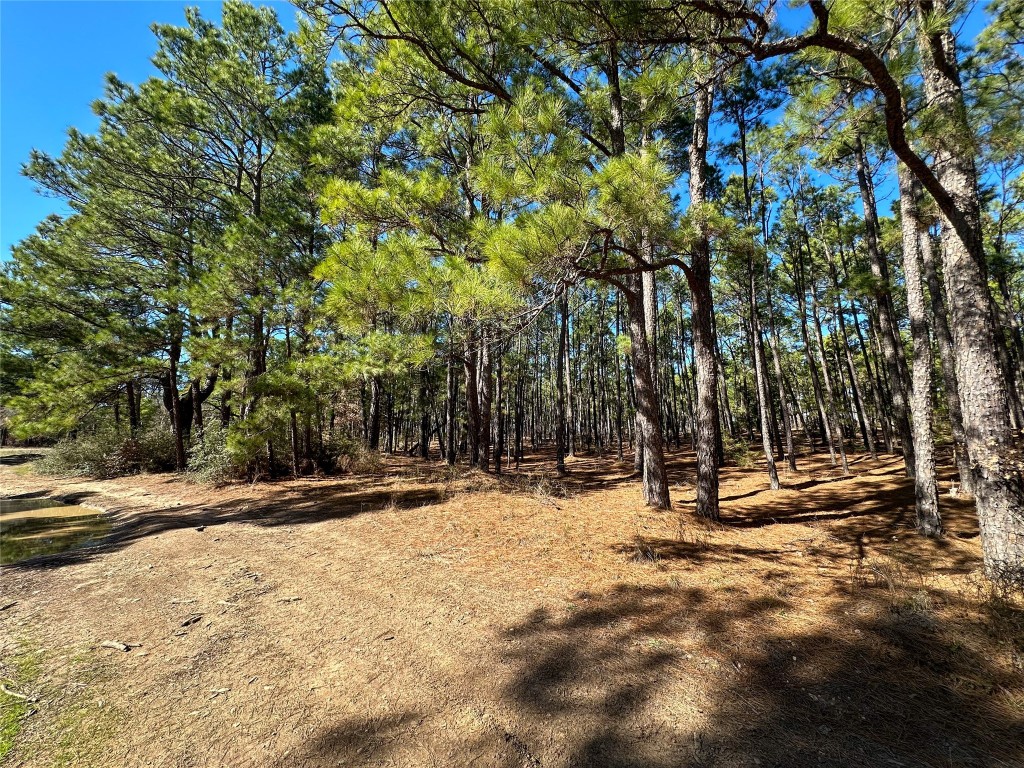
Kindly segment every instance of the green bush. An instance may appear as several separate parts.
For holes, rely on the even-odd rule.
[[[246,462],[241,460],[229,450],[226,430],[216,424],[205,429],[201,437],[193,441],[190,449],[187,469],[190,478],[197,482],[216,484],[222,484],[244,475],[246,470]]]
[[[723,434],[722,438],[723,442],[723,451],[726,463],[731,463],[738,467],[747,468],[754,466],[755,462],[754,456],[750,449],[750,445],[744,440],[731,437],[727,434]]]
[[[161,472],[175,469],[176,461],[175,438],[168,424],[156,422],[145,429],[137,433],[133,441],[126,441],[134,444],[134,448],[139,452],[137,459],[138,465],[141,470],[147,472]]]
[[[59,441],[50,453],[36,464],[36,469],[43,474],[63,476],[85,476],[104,479],[146,472],[157,472],[171,470],[175,465],[175,449],[174,438],[167,425],[155,422],[133,436],[110,429],[105,429],[84,433]]]

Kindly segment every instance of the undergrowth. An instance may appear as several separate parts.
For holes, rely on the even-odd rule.
[[[103,429],[80,434],[59,441],[49,453],[34,465],[34,469],[43,474],[58,476],[85,476],[104,479],[146,472],[158,472],[173,469],[175,462],[174,438],[168,427],[155,423],[133,434],[113,429]]]

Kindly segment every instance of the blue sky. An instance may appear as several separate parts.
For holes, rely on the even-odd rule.
[[[10,247],[31,233],[38,222],[51,213],[65,211],[59,201],[38,195],[32,183],[20,175],[20,168],[33,147],[54,154],[60,153],[68,127],[74,126],[88,133],[97,126],[89,105],[103,94],[104,74],[112,71],[125,81],[136,83],[155,73],[149,60],[155,49],[155,40],[148,27],[154,22],[184,24],[184,6],[197,5],[210,17],[219,18],[220,0],[184,2],[177,0],[0,0],[0,260],[8,258]],[[970,42],[985,23],[980,1],[974,3],[961,29],[961,41]],[[296,10],[284,0],[264,0],[259,4],[275,6],[284,24],[291,28]],[[787,11],[787,27],[803,23],[806,13]],[[887,189],[881,189],[880,210],[888,212]]]
[[[184,7],[197,4],[210,18],[219,18],[221,2],[183,2],[179,0],[0,0],[0,259],[7,258],[11,246],[30,234],[37,223],[51,213],[63,211],[59,201],[40,196],[31,182],[20,175],[20,168],[33,147],[57,155],[63,146],[68,127],[74,126],[89,133],[98,125],[89,105],[102,95],[105,73],[114,72],[122,79],[135,84],[156,73],[149,60],[155,50],[155,39],[148,27],[154,22],[184,24]],[[260,5],[274,5],[286,26],[290,26],[296,10],[285,2],[264,2]]]

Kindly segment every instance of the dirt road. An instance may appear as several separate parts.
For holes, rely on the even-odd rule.
[[[854,478],[839,478],[819,459],[773,494],[758,471],[728,469],[722,489],[724,526],[706,526],[692,517],[692,455],[672,460],[677,512],[653,512],[641,507],[639,487],[610,461],[578,459],[566,484],[541,479],[542,462],[503,484],[488,476],[393,460],[381,475],[211,488],[163,475],[105,481],[53,480],[19,467],[0,467],[4,495],[43,494],[99,505],[115,518],[115,536],[101,547],[0,569],[0,662],[7,687],[33,698],[5,764],[12,766],[647,766],[1024,766],[1024,620],[1018,603],[990,599],[979,575],[979,545],[969,502],[943,497],[948,537],[935,543],[911,532],[912,491],[895,462],[857,458]],[[103,646],[105,640],[129,645],[128,651]]]

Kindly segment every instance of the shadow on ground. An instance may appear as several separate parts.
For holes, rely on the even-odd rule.
[[[841,598],[828,608],[829,627],[811,631],[788,620],[791,604],[776,597],[727,594],[700,589],[622,588],[603,595],[583,595],[581,608],[559,618],[540,612],[507,631],[514,647],[506,659],[518,672],[505,693],[507,706],[522,714],[526,742],[543,743],[547,728],[565,726],[567,751],[557,764],[569,766],[836,766],[1007,766],[1024,764],[1024,721],[1005,708],[1006,699],[1024,695],[1023,678],[1004,674],[965,644],[965,638],[939,624],[926,608],[892,604],[884,590],[865,590]],[[1001,620],[1024,627],[1024,617],[1017,611]]]

